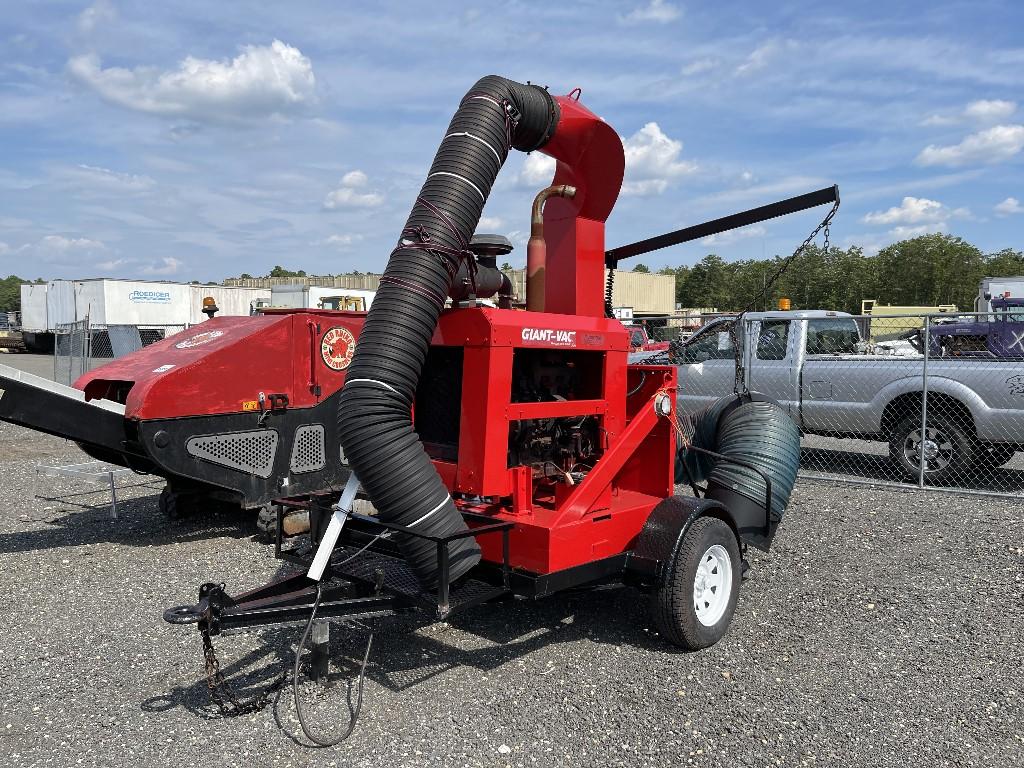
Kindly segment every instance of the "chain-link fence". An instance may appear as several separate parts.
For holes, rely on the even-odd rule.
[[[740,341],[747,387],[770,396],[786,407],[802,429],[802,477],[961,491],[1019,497],[1024,493],[1024,307],[1007,311],[930,315],[851,316],[840,313],[756,313],[745,316],[738,330],[730,317],[700,316],[701,329],[687,336],[693,318],[646,325],[653,346],[664,339],[670,340],[669,358],[680,367],[679,403],[683,410],[698,409],[733,391],[735,376],[735,342]]]
[[[57,325],[54,334],[54,380],[59,383],[69,385],[88,370],[89,346],[88,320],[74,322]]]
[[[54,380],[69,386],[84,373],[151,344],[184,329],[184,325],[155,328],[144,328],[133,325],[90,325],[88,319],[78,322],[59,325],[55,332],[54,359]]]

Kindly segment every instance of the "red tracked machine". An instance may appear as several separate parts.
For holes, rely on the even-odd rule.
[[[673,365],[629,365],[629,334],[611,314],[606,270],[623,258],[837,200],[834,187],[606,252],[604,229],[623,180],[623,148],[617,132],[571,96],[554,98],[541,88],[488,76],[467,93],[446,133],[368,313],[272,310],[252,318],[216,318],[90,373],[77,383],[87,403],[61,392],[41,395],[35,409],[0,398],[0,418],[70,437],[94,455],[163,475],[178,489],[240,500],[244,506],[305,504],[311,511],[311,547],[302,572],[232,598],[220,584],[203,584],[198,604],[171,609],[164,616],[172,623],[198,623],[206,642],[217,632],[300,622],[312,627],[315,618],[338,620],[426,607],[440,616],[510,594],[532,599],[571,588],[616,581],[650,593],[655,624],[668,640],[691,649],[711,645],[726,631],[736,603],[746,544],[768,547],[791,487],[781,489],[771,460],[737,452],[728,457],[704,451],[706,458],[743,467],[747,478],[708,487],[702,498],[674,496],[679,449],[689,448],[688,430],[676,411],[676,373]],[[512,245],[492,236],[472,237],[494,178],[512,148],[546,153],[558,161],[553,183],[536,199],[528,258],[527,311],[511,309],[511,286],[494,264]],[[727,399],[713,413],[716,426],[735,414],[734,431],[757,443],[759,424],[790,424],[764,433],[773,454],[792,452],[795,427],[776,407],[752,394]],[[372,501],[373,515],[351,513],[356,494]],[[497,309],[479,302],[498,293]],[[8,388],[32,385],[6,378]]]

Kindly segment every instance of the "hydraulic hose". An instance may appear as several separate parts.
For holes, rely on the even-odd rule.
[[[338,429],[346,457],[383,520],[409,527],[425,535],[440,537],[466,532],[466,525],[413,428],[411,413],[417,385],[440,313],[462,269],[474,270],[468,247],[493,184],[511,148],[529,152],[545,145],[555,132],[560,113],[557,103],[544,89],[489,75],[476,83],[462,101],[449,126],[387,266],[362,331],[339,398]],[[426,539],[406,534],[394,538],[425,588],[437,584],[440,575],[436,544]],[[480,550],[472,536],[448,543],[449,581],[460,578],[480,560]]]

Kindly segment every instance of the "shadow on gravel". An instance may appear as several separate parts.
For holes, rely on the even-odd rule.
[[[916,481],[906,478],[895,463],[886,456],[857,453],[846,451],[803,447],[801,451],[801,470],[810,472],[869,480],[906,483],[916,485]],[[943,487],[958,487],[967,490],[982,490],[1003,493],[1017,494],[1024,493],[1024,470],[999,468],[982,471],[978,470],[972,477],[959,478],[957,482]]]
[[[683,653],[646,630],[647,618],[636,590],[619,588],[553,596],[539,601],[508,600],[477,607],[443,622],[432,622],[420,614],[406,614],[353,625],[332,627],[331,662],[354,676],[370,630],[374,631],[374,646],[367,669],[367,680],[395,692],[407,691],[460,667],[488,673],[557,644],[588,642],[615,646],[628,645],[654,652]],[[233,636],[214,637],[223,672],[239,701],[245,701],[267,689],[294,663],[294,649],[303,629],[300,625],[260,633],[260,646],[233,660]],[[180,660],[182,665],[192,666],[198,671],[195,682],[142,702],[143,711],[158,713],[181,707],[203,720],[221,717],[210,701],[206,681],[202,674],[202,654],[199,633],[193,627],[183,628],[195,634],[195,656]],[[290,699],[292,690],[288,687],[271,699],[277,724],[296,743],[307,745],[285,722],[281,709]],[[563,669],[564,655],[558,664],[536,662],[536,668],[524,673],[542,676]]]
[[[105,543],[115,543],[130,546],[147,546],[184,543],[212,537],[251,538],[255,531],[255,512],[227,512],[175,521],[169,521],[157,512],[157,496],[153,495],[118,501],[118,520],[111,519],[108,506],[103,506],[76,511],[58,510],[53,517],[36,516],[32,521],[47,523],[46,528],[0,534],[0,554],[10,554],[37,550]]]
[[[265,644],[222,666],[221,671],[228,680],[231,692],[239,702],[245,702],[267,690],[270,685],[280,679],[282,673],[293,661],[293,649],[289,635],[277,631]],[[215,720],[224,718],[211,700],[206,678],[198,673],[195,682],[187,686],[176,686],[165,694],[154,696],[141,702],[140,709],[148,713],[164,713],[180,707],[202,720]],[[182,659],[181,666],[186,667],[194,666],[200,674],[203,667],[203,655],[199,632],[193,629],[195,636],[195,656]]]

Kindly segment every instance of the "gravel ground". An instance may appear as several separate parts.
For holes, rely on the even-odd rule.
[[[81,489],[48,477],[35,482],[34,462],[74,461],[83,455],[68,443],[0,424],[0,557],[5,625],[0,634],[0,753],[3,765],[151,765],[554,766],[661,765],[1020,766],[1024,760],[1021,612],[1024,583],[1024,506],[1017,502],[800,483],[770,556],[755,555],[730,634],[713,649],[691,654],[677,652],[647,630],[641,601],[628,589],[479,608],[448,623],[423,625],[407,618],[379,621],[363,711],[356,734],[339,748],[310,748],[297,728],[290,696],[281,696],[259,714],[220,720],[208,704],[197,632],[162,622],[163,608],[192,600],[201,581],[224,580],[232,591],[262,583],[279,571],[270,547],[253,542],[248,520],[233,517],[168,525],[157,516],[156,486],[124,488],[120,520],[110,520],[103,493],[49,500]],[[290,659],[298,631],[216,638],[224,668],[246,693],[273,679]],[[355,655],[363,635],[354,632],[346,648]]]

